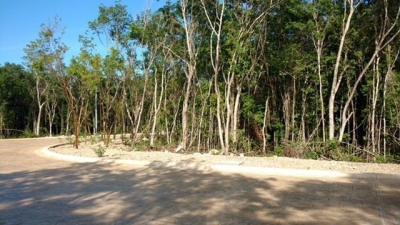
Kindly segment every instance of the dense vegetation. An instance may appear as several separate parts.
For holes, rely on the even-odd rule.
[[[248,154],[277,154],[295,157],[326,158],[341,160],[361,160],[396,161],[400,156],[400,37],[400,2],[395,0],[251,0],[241,1],[182,0],[168,3],[155,12],[146,11],[134,18],[128,12],[126,6],[117,1],[112,7],[99,6],[99,16],[89,23],[89,32],[79,38],[82,44],[81,52],[69,62],[64,62],[64,55],[69,47],[61,40],[64,30],[57,17],[53,23],[42,25],[38,38],[26,46],[26,67],[7,63],[0,68],[0,123],[1,135],[6,136],[11,130],[19,130],[37,135],[76,134],[75,147],[79,146],[78,137],[98,131],[107,144],[112,134],[119,133],[130,134],[126,144],[138,145],[138,133],[148,138],[147,147],[156,149],[160,146],[181,146],[188,151],[206,151],[219,148],[223,154],[244,152]],[[97,53],[94,38],[99,39],[108,50],[107,54]]]

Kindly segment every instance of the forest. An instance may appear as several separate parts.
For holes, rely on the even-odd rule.
[[[139,15],[130,15],[125,5],[117,0],[113,6],[100,5],[98,17],[88,22],[88,32],[79,37],[81,45],[80,53],[66,63],[65,54],[70,47],[62,41],[65,28],[57,17],[50,23],[38,26],[38,37],[25,46],[24,66],[8,63],[0,66],[0,138],[73,135],[73,146],[79,148],[80,137],[98,135],[107,146],[116,134],[122,134],[126,145],[156,150],[164,146],[181,146],[185,152],[206,152],[216,148],[222,155],[244,153],[250,156],[263,156],[274,155],[303,158],[337,160],[384,162],[400,163],[400,2],[395,0],[179,0],[169,1],[157,11],[146,10]],[[97,52],[98,42],[106,47],[107,54]]]

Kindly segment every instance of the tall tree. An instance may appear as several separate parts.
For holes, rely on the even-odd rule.
[[[36,80],[36,99],[38,106],[38,115],[36,123],[37,124],[35,133],[39,135],[40,122],[42,109],[46,103],[46,98],[43,97],[49,94],[48,92],[51,76],[55,79],[57,79],[64,74],[64,63],[63,65],[64,54],[69,48],[61,42],[61,37],[64,31],[64,28],[60,26],[60,19],[56,17],[54,22],[47,25],[43,24],[41,26],[41,30],[39,33],[39,38],[27,45],[24,49],[26,56],[24,57],[29,68],[35,74]]]

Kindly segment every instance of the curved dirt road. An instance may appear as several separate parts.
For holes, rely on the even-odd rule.
[[[376,179],[342,178],[319,179],[221,173],[215,172],[211,173],[197,170],[184,170],[98,163],[77,163],[61,161],[46,157],[37,152],[43,147],[59,143],[57,138],[39,139],[0,140],[0,224],[217,224],[400,224],[400,181],[395,179],[380,180]]]

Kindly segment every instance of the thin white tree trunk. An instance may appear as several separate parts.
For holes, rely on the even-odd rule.
[[[376,126],[375,124],[376,120],[376,108],[378,97],[379,92],[380,80],[379,63],[380,59],[378,56],[375,61],[374,68],[375,66],[374,71],[375,69],[373,76],[374,76],[373,81],[372,99],[371,126],[371,136],[372,152],[375,153],[376,151],[376,134],[375,136]]]
[[[323,86],[321,69],[321,65],[322,53],[324,42],[326,35],[326,30],[328,26],[329,20],[327,22],[323,28],[320,27],[319,18],[319,17],[323,17],[323,15],[319,15],[318,9],[314,11],[313,16],[314,22],[316,26],[316,32],[317,36],[315,38],[313,35],[313,40],[314,46],[316,50],[317,56],[317,67],[319,83],[319,98],[321,110],[321,114],[322,134],[322,139],[325,144],[326,140],[326,135],[325,116],[325,108],[323,96]],[[313,1],[314,5],[319,3],[317,2],[319,1]]]
[[[45,93],[48,87],[48,84],[46,83],[44,88],[42,90],[40,87],[40,82],[41,78],[37,75],[36,76],[36,98],[38,106],[38,112],[37,121],[35,129],[35,135],[40,135],[41,114],[42,112],[43,107],[46,103],[46,101],[43,101],[42,103],[42,97]]]
[[[237,134],[239,117],[240,101],[242,89],[242,82],[240,82],[240,83],[237,87],[237,91],[236,93],[234,105],[233,120],[233,125],[231,133],[232,133],[232,141],[235,149],[233,150],[237,151],[237,142],[238,142],[237,138]]]
[[[155,75],[154,100],[154,111],[152,128],[150,138],[150,147],[154,147],[154,141],[155,131],[157,123],[158,114],[160,110],[164,92],[164,88],[165,72],[165,68],[163,68],[161,80],[161,89],[160,91],[158,103],[157,104],[158,82],[156,77]]]
[[[384,159],[386,159],[387,149],[387,124],[386,117],[386,102],[387,88],[392,76],[393,76],[393,69],[399,57],[400,53],[400,48],[399,48],[396,55],[395,55],[394,59],[392,59],[393,64],[390,64],[389,59],[387,65],[387,70],[384,81],[383,94],[383,143],[383,153]],[[391,54],[392,50],[391,45],[388,46],[387,54],[387,58],[391,58]]]
[[[177,106],[176,104],[176,108],[174,116],[171,130],[170,135],[169,144],[173,143],[172,142],[172,138],[175,131],[177,118],[179,113],[179,106],[181,101],[181,97],[180,97]]]
[[[68,135],[69,134],[70,124],[70,120],[72,112],[71,110],[67,109],[68,110],[67,113],[66,122],[65,120],[66,124],[65,135]]]
[[[265,108],[264,112],[263,125],[262,129],[263,139],[263,152],[265,155],[266,151],[267,139],[268,137],[267,136],[268,134],[266,133],[267,123],[267,117],[269,109],[269,104],[268,106],[269,101],[269,97],[268,97],[265,103]]]
[[[294,129],[295,127],[295,117],[296,95],[296,78],[294,75],[293,80],[293,90],[292,97],[291,118],[291,128]],[[292,131],[291,134],[291,140],[292,142],[295,141],[294,138],[295,132]]]
[[[287,141],[289,140],[290,132],[290,100],[289,93],[285,92],[283,98],[283,107],[284,121],[285,127],[284,140]]]
[[[319,83],[319,97],[321,110],[321,114],[322,132],[322,138],[324,143],[326,142],[325,119],[325,109],[323,97],[323,87],[321,69],[321,65],[322,51],[323,41],[318,39],[316,43],[317,55],[317,64]]]
[[[40,135],[40,130],[41,116],[42,110],[45,103],[45,102],[40,103],[39,101],[38,103],[38,113],[36,126],[35,135]]]
[[[202,99],[202,106],[201,110],[199,126],[198,131],[198,135],[197,133],[198,139],[197,148],[197,152],[200,152],[201,137],[202,129],[203,119],[207,102],[208,101],[211,94],[212,86],[212,82],[210,79],[209,84],[210,82],[208,91],[207,96],[205,99]]]
[[[56,109],[57,103],[58,102],[54,101],[50,104],[49,102],[46,104],[47,112],[49,123],[49,136],[52,137],[52,128],[54,119],[56,114]]]
[[[346,41],[348,30],[349,32],[351,22],[355,9],[362,1],[361,1],[356,5],[354,7],[354,0],[344,0],[344,10],[345,8],[343,19],[343,24],[341,38],[339,47],[334,68],[333,80],[332,81],[331,92],[328,104],[329,128],[329,140],[335,139],[335,122],[334,111],[335,99],[337,91],[340,85],[342,76],[339,76],[339,68],[342,61],[342,57],[344,45]],[[348,16],[347,14],[347,5],[350,9]]]
[[[182,113],[182,146],[185,150],[188,146],[188,109],[190,94],[192,90],[192,82],[196,75],[196,51],[194,35],[195,31],[195,23],[193,14],[190,14],[193,12],[188,12],[188,8],[189,4],[188,0],[181,0],[180,3],[183,22],[183,27],[185,32],[186,46],[188,54],[188,60],[184,60],[187,66],[186,77],[186,81],[185,94],[183,102]]]

